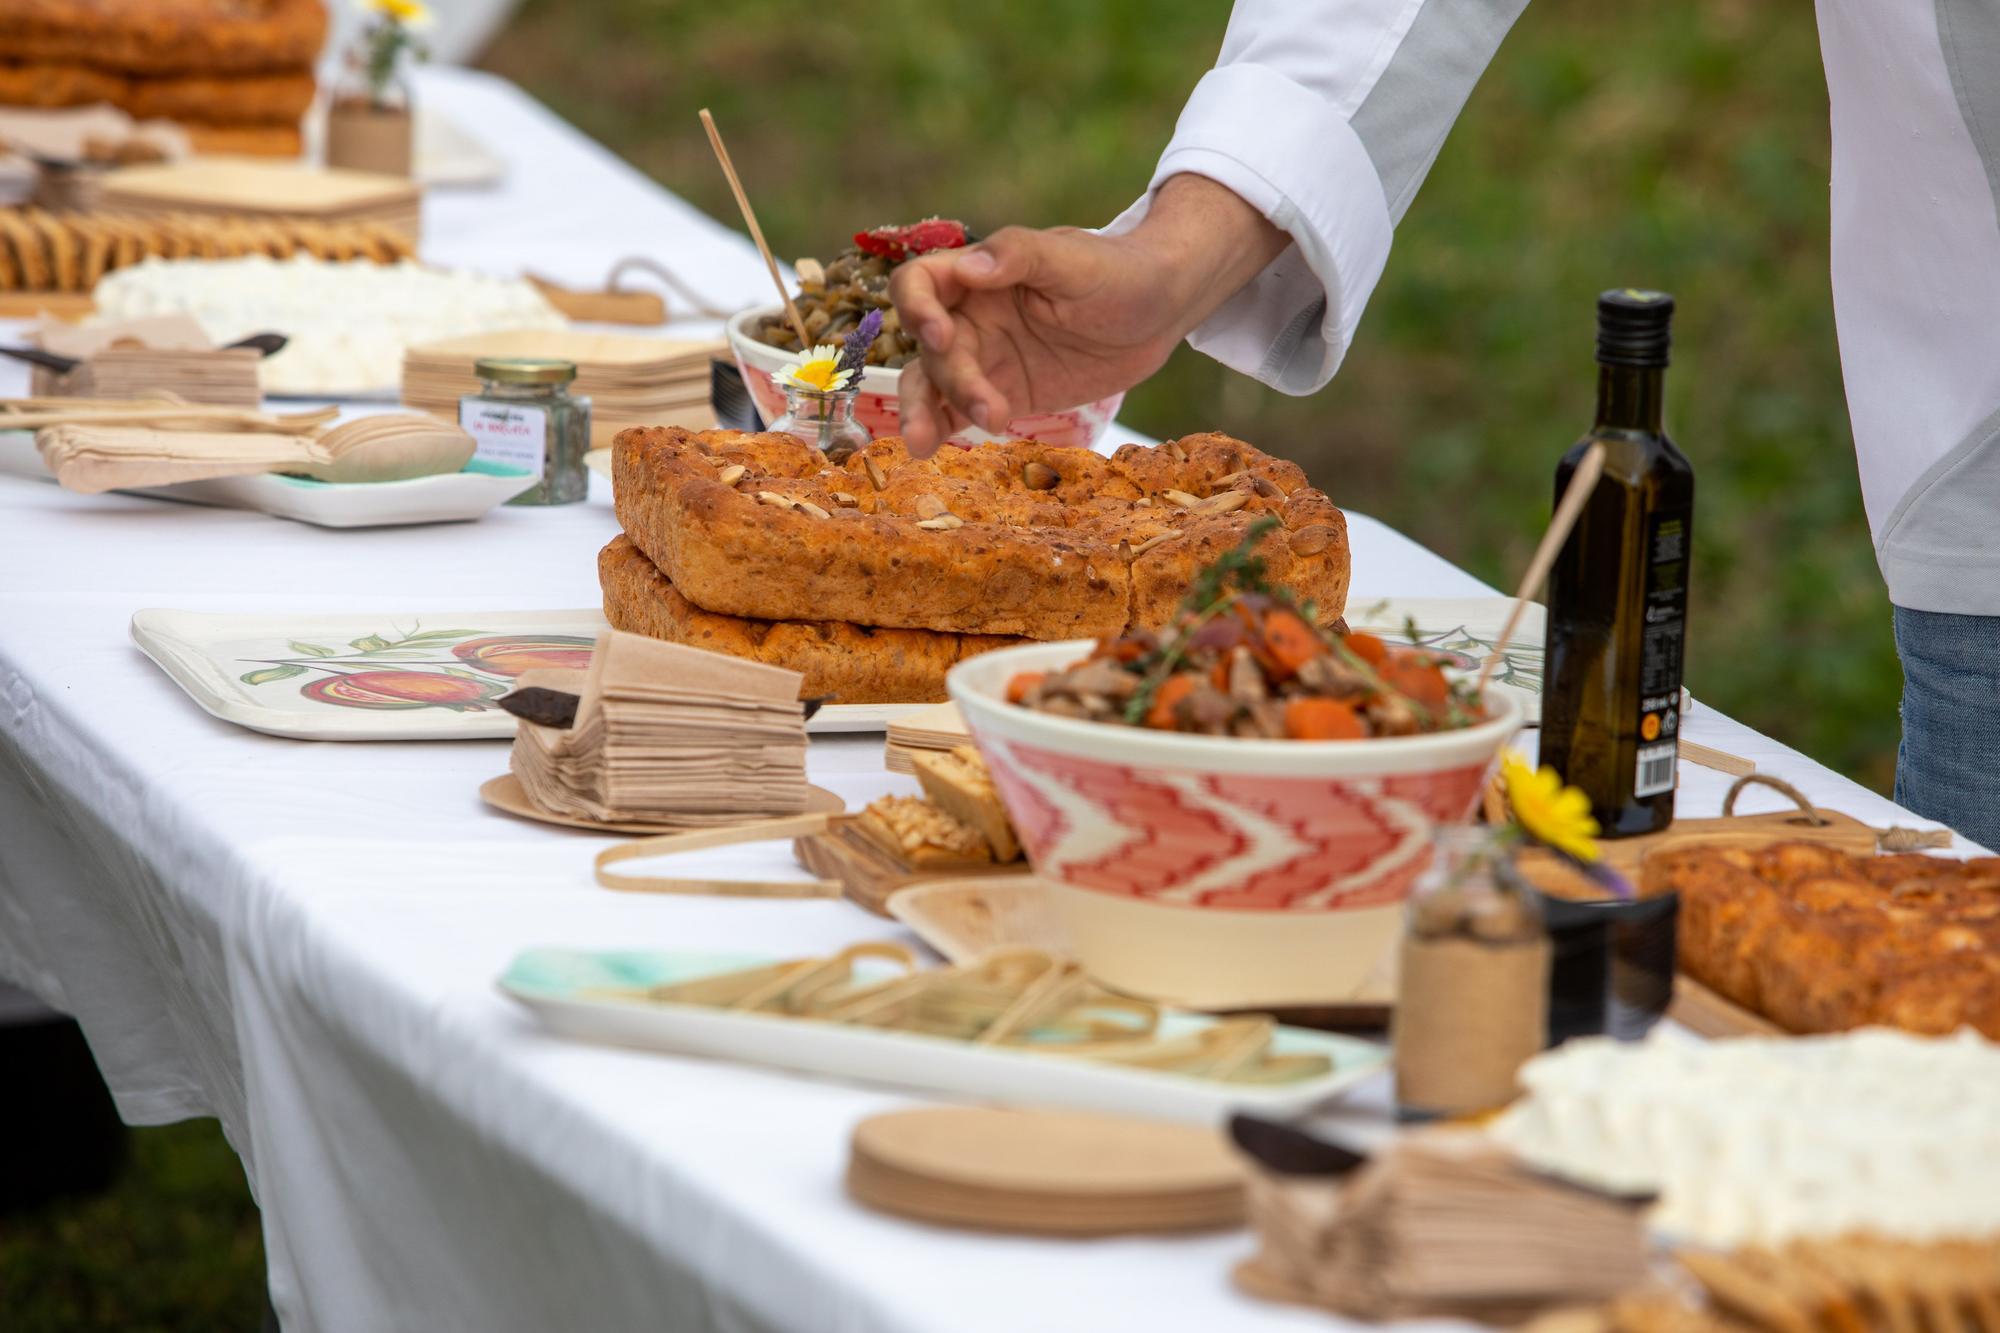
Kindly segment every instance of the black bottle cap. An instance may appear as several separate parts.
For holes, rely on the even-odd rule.
[[[1664,367],[1669,363],[1670,323],[1674,307],[1673,297],[1663,292],[1627,288],[1604,291],[1598,299],[1597,361],[1601,364],[1646,367]]]

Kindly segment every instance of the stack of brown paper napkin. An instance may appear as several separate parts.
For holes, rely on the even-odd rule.
[[[1515,1323],[1551,1306],[1604,1299],[1642,1283],[1648,1273],[1642,1206],[1538,1174],[1482,1134],[1435,1130],[1406,1137],[1346,1178],[1257,1174],[1251,1181],[1250,1215],[1263,1247],[1237,1270],[1238,1283],[1255,1294],[1309,1303],[1368,1319],[1450,1316],[1492,1323]]]
[[[520,685],[565,690],[580,696],[574,722],[566,731],[522,720],[511,755],[512,771],[533,803],[551,813],[606,822],[643,822],[692,828],[720,826],[805,811],[809,790],[805,775],[806,734],[799,673],[618,631],[605,632],[586,671],[532,670],[519,678]]]

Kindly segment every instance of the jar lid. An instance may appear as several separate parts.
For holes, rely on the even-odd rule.
[[[576,378],[577,368],[574,362],[556,359],[506,357],[477,359],[474,368],[476,376],[483,380],[509,384],[567,384]]]

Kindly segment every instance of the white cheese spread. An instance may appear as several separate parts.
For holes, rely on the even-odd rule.
[[[1493,1124],[1492,1133],[1538,1168],[1609,1190],[1659,1193],[1652,1225],[1670,1238],[1726,1246],[1861,1231],[1909,1240],[2000,1233],[2000,1048],[1970,1032],[1932,1039],[1873,1028],[1836,1036],[1699,1042],[1660,1030],[1643,1043],[1577,1040],[1531,1061],[1520,1075],[1526,1095]]]
[[[180,312],[196,319],[207,336],[220,345],[263,331],[286,334],[290,344],[261,364],[265,393],[310,396],[395,393],[407,346],[496,330],[565,328],[567,322],[530,283],[472,272],[429,269],[410,262],[388,265],[364,261],[326,261],[304,256],[281,260],[256,256],[221,260],[152,260],[109,274],[94,288],[95,324]]]

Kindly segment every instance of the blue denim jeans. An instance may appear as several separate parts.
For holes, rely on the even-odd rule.
[[[1894,631],[1905,679],[1901,711],[1903,732],[1896,765],[1895,800],[1915,813],[1946,824],[1989,849],[2000,851],[2000,617],[1926,612],[1894,607]]]

